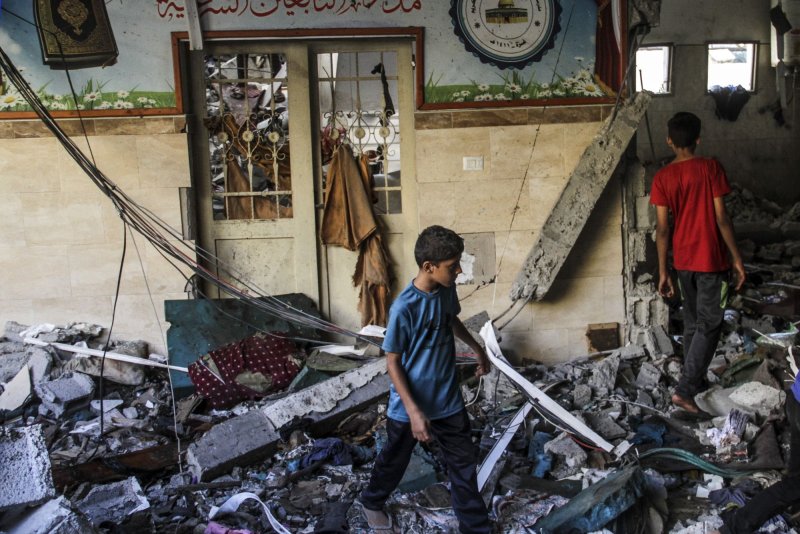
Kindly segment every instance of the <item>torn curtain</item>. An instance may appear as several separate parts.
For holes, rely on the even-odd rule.
[[[340,246],[359,253],[353,280],[354,286],[360,286],[358,310],[361,314],[361,325],[373,324],[382,326],[386,325],[389,299],[389,266],[388,258],[373,210],[374,197],[371,178],[366,156],[362,155],[357,161],[347,146],[341,144],[334,153],[328,172],[320,236],[323,244]]]

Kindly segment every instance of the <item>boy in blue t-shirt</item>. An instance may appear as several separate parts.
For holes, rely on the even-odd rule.
[[[391,381],[387,426],[388,441],[376,460],[369,484],[359,498],[370,527],[375,531],[389,531],[393,529],[391,519],[383,510],[384,503],[403,477],[416,441],[428,442],[435,439],[443,452],[451,485],[451,499],[462,533],[489,533],[491,529],[486,508],[477,487],[477,452],[471,438],[470,423],[456,378],[454,334],[469,345],[478,357],[477,377],[489,373],[490,365],[487,355],[457,317],[460,307],[455,287],[455,279],[461,271],[460,258],[464,249],[463,240],[454,231],[438,226],[430,226],[419,235],[414,251],[419,273],[392,303],[383,348],[387,355],[387,366]]]

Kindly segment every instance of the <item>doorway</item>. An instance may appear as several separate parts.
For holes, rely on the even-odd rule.
[[[316,301],[325,317],[350,330],[359,329],[358,291],[351,283],[358,253],[320,244],[319,232],[331,151],[343,145],[356,157],[366,154],[375,193],[374,211],[388,249],[395,286],[406,283],[414,273],[413,244],[417,231],[413,121],[413,60],[411,39],[302,40],[252,39],[246,40],[223,39],[208,41],[201,55],[190,55],[190,101],[196,120],[192,122],[193,171],[198,213],[198,242],[215,257],[204,264],[221,278],[234,277],[251,282],[253,291],[268,294],[304,293]],[[208,297],[225,298],[209,286],[202,291]]]

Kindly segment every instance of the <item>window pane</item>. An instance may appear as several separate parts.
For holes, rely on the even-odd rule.
[[[671,60],[671,46],[654,46],[652,47],[643,47],[638,50],[636,54],[636,87],[637,91],[646,90],[658,94],[666,94],[671,92],[670,68]]]
[[[324,189],[330,162],[335,152],[344,144],[355,158],[365,157],[368,170],[371,175],[375,201],[375,212],[381,214],[394,214],[403,212],[400,197],[400,129],[398,109],[397,74],[397,54],[393,52],[366,51],[360,52],[323,53],[317,55],[317,72],[319,76],[319,99],[322,175]]]
[[[727,43],[723,44],[708,44],[708,80],[707,89],[712,90],[715,86],[724,87],[731,86],[735,87],[741,85],[745,90],[750,91],[754,90],[754,66],[756,45],[752,43]]]
[[[244,220],[292,218],[291,177],[288,153],[288,99],[289,83],[285,58],[282,54],[261,54],[237,53],[206,57],[206,122],[209,133],[209,150],[212,188],[215,196],[212,205],[214,220]]]

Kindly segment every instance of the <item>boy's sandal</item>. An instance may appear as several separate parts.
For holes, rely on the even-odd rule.
[[[394,532],[394,527],[393,520],[391,515],[385,512],[384,513],[389,523],[383,524],[374,524],[370,522],[369,517],[367,513],[367,508],[360,501],[356,500],[355,502],[361,509],[361,513],[363,514],[368,526],[372,532],[381,533],[387,533]]]

